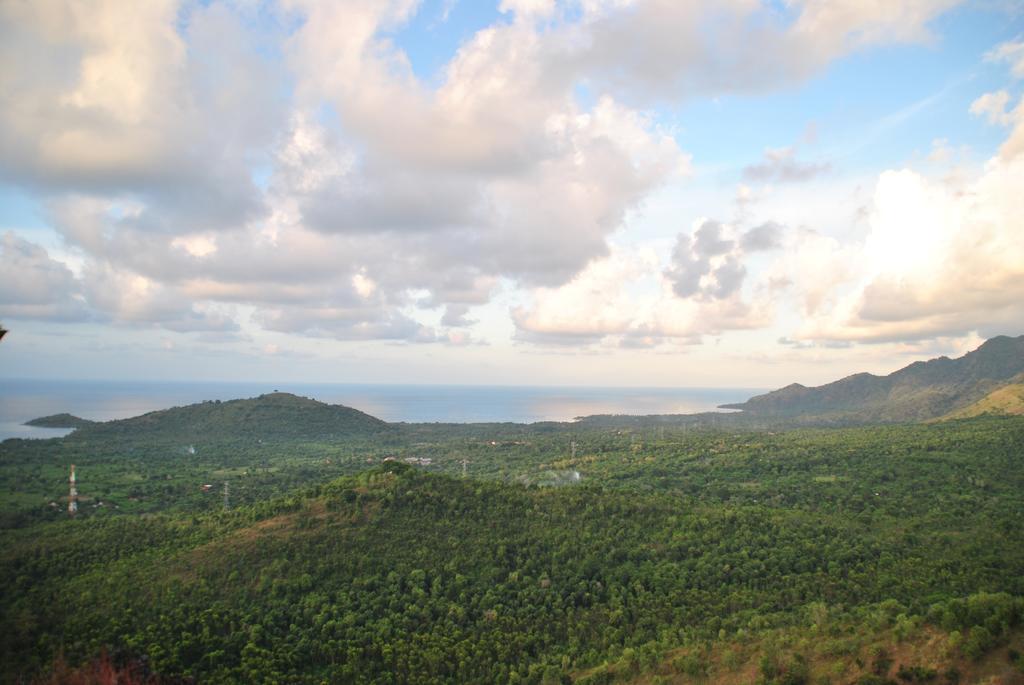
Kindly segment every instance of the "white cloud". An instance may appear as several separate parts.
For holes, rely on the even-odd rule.
[[[556,8],[556,4],[555,0],[501,0],[499,7],[499,11],[506,13],[511,13],[515,14],[517,18],[524,18],[529,19],[549,17],[554,14]]]
[[[216,236],[209,234],[191,234],[173,238],[170,243],[171,247],[175,247],[185,250],[190,256],[201,258],[216,252],[217,248]]]
[[[82,280],[82,289],[89,306],[99,316],[118,324],[147,327],[156,327],[179,332],[235,332],[240,328],[231,316],[215,308],[207,308],[185,300],[175,289],[149,279],[143,276],[97,263],[89,263],[85,268]]]
[[[593,342],[609,335],[625,334],[633,325],[637,314],[637,304],[626,286],[657,272],[657,257],[650,253],[632,253],[624,251],[615,251],[606,258],[595,260],[567,284],[557,288],[542,288],[534,291],[532,308],[516,307],[511,314],[521,333],[520,337],[529,340],[567,341],[577,343]]]
[[[783,7],[749,0],[728,0],[712,3],[639,0],[632,2],[585,2],[584,22],[566,27],[557,40],[568,47],[568,63],[597,81],[624,92],[651,99],[684,99],[700,95],[769,90],[803,80],[839,57],[879,44],[918,42],[931,38],[926,25],[934,18],[957,4],[959,0],[911,0],[897,3],[872,0],[807,0],[785,3]],[[561,53],[554,53],[557,60],[566,59]]]
[[[232,335],[235,304],[255,310],[254,322],[270,330],[330,338],[466,342],[476,309],[491,301],[502,282],[533,292],[534,302],[513,314],[521,335],[652,342],[759,325],[772,319],[766,284],[749,276],[748,253],[771,250],[785,238],[768,223],[747,231],[731,225],[724,236],[684,236],[672,265],[611,248],[610,240],[654,190],[688,172],[690,155],[640,105],[712,93],[753,92],[794,83],[833,60],[872,44],[927,40],[927,23],[954,3],[941,0],[898,3],[805,0],[777,8],[749,0],[714,3],[613,0],[582,0],[567,9],[546,0],[503,0],[501,11],[514,15],[470,36],[432,82],[421,80],[391,36],[418,11],[417,0],[331,2],[292,0],[265,9],[289,34],[255,30],[242,8],[231,3],[113,3],[84,0],[0,3],[0,173],[45,198],[52,224],[84,264],[80,280],[44,253],[22,246],[8,249],[46,272],[51,304],[32,315],[89,316],[126,325]],[[791,148],[772,151],[750,177],[763,181],[801,180],[821,172],[824,166],[798,162]],[[284,66],[264,56],[283,53]]]
[[[1016,106],[1012,110],[1007,109],[1012,97],[1006,89],[983,94],[973,102],[970,108],[971,113],[980,116],[985,116],[989,123],[1011,127],[1011,132],[1000,149],[1000,155],[1003,160],[1009,161],[1024,153],[1024,96],[1020,97]],[[1010,65],[1011,75],[1016,78],[1024,78],[1024,42],[1010,41],[999,45],[985,55],[986,60],[994,62],[1004,62]]]
[[[540,288],[532,290],[530,306],[516,306],[512,311],[518,339],[538,343],[579,345],[610,341],[626,347],[651,347],[667,342],[690,344],[704,335],[770,325],[774,314],[766,284],[752,285],[753,297],[745,298],[741,287],[746,273],[742,254],[732,228],[713,221],[699,221],[693,235],[681,234],[667,266],[652,249],[615,249],[606,257],[593,261],[568,284],[555,288]],[[694,262],[701,266],[692,273],[681,273],[685,269],[693,269]]]
[[[1008,125],[1012,122],[1012,115],[1005,110],[1010,100],[1010,96],[1006,89],[981,95],[970,106],[970,113],[979,116],[984,116],[991,124]]]
[[[879,179],[870,216],[870,233],[864,246],[863,261],[856,283],[830,308],[818,308],[817,315],[807,318],[800,331],[801,338],[864,341],[910,340],[980,332],[984,335],[1024,328],[1024,231],[1024,212],[1019,189],[1024,186],[1024,159],[1018,157],[1008,161],[998,158],[990,161],[982,174],[964,189],[957,189],[908,170],[885,172]]]
[[[358,273],[352,276],[352,285],[356,292],[363,298],[369,298],[376,291],[377,285],[373,280],[361,273]]]
[[[985,55],[986,60],[998,63],[1007,63],[1010,67],[1011,74],[1017,78],[1024,78],[1024,41],[1007,41],[995,47]]]
[[[245,167],[245,156],[272,141],[280,107],[274,89],[278,81],[272,67],[261,57],[239,18],[222,5],[183,8],[176,0],[136,3],[54,0],[50,2],[7,2],[0,4],[0,164],[19,181],[47,187],[139,192],[163,200],[163,210],[193,216],[205,212],[223,218],[251,211],[257,201]],[[187,16],[186,32],[176,30],[180,16]]]
[[[0,118],[0,152],[7,164],[19,166],[26,174],[81,178],[87,174],[145,173],[174,152],[173,142],[161,135],[167,119],[182,115],[176,109],[187,104],[176,98],[185,75],[185,45],[172,26],[178,3],[159,0],[140,4],[60,2],[13,2],[0,5],[0,10],[0,85]]]
[[[814,319],[835,307],[836,289],[856,276],[863,259],[859,245],[843,245],[839,240],[810,229],[803,229],[794,232],[785,239],[781,254],[769,269],[767,278],[775,290],[780,292],[791,288],[797,300],[798,313],[806,319]]]
[[[1012,127],[1007,139],[1000,148],[1000,157],[1005,161],[1011,160],[1024,153],[1024,97],[1023,95],[1014,109],[1007,111],[1005,108],[1010,98],[1007,92],[1005,90],[992,93],[984,94],[972,103],[970,110],[973,114],[986,116],[990,123]]]

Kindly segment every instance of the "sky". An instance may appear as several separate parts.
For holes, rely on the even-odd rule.
[[[10,332],[0,346],[0,378],[206,380],[543,385],[757,387],[822,383],[856,372],[886,373],[918,359],[961,355],[995,334],[1024,335],[1024,5],[1013,0],[500,0],[210,0],[8,0],[0,4],[0,320]]]

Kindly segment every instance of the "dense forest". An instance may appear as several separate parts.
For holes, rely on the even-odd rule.
[[[253,407],[207,404],[204,432],[189,431],[189,421],[98,432],[87,426],[60,440],[9,440],[0,445],[2,663],[6,682],[41,676],[67,681],[100,658],[167,682],[580,682],[708,680],[719,682],[953,682],[1019,676],[1024,585],[1023,418],[989,416],[933,424],[762,430],[663,421],[605,420],[557,424],[376,424],[353,413],[350,430],[305,432],[289,398],[270,397],[291,412],[278,430],[262,415],[263,432],[231,429]],[[81,513],[69,520],[64,499],[69,463],[78,466]],[[311,404],[314,426],[336,420]],[[231,486],[226,509],[220,487]]]

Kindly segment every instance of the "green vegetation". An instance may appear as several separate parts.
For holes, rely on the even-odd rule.
[[[80,429],[65,439],[0,443],[0,506],[3,516],[0,609],[5,680],[91,662],[106,651],[114,661],[144,664],[164,677],[193,677],[202,682],[592,682],[708,679],[724,682],[848,682],[871,677],[902,682],[942,682],[949,667],[968,677],[1001,650],[1018,649],[1024,578],[1022,534],[1024,417],[985,417],[931,424],[770,430],[704,425],[691,419],[592,419],[569,424],[388,425],[356,412],[282,395],[237,402],[208,403]],[[78,465],[82,513],[72,521],[62,511],[69,462]],[[895,655],[889,669],[877,675],[868,662],[875,647]],[[230,510],[222,511],[221,482],[231,484]],[[900,646],[918,640],[922,650],[904,658]],[[924,644],[942,638],[941,655]]]
[[[721,685],[769,684],[854,683],[861,685],[901,685],[905,683],[930,683],[941,685],[960,683],[1016,683],[1024,677],[1020,655],[1024,633],[1019,625],[998,629],[998,638],[984,625],[1002,621],[993,617],[1008,608],[1012,614],[1015,601],[1003,595],[980,595],[945,603],[937,603],[924,615],[908,615],[895,601],[844,611],[821,604],[809,604],[793,624],[780,628],[740,631],[734,636],[706,641],[694,641],[689,645],[669,651],[653,664],[642,663],[634,650],[614,661],[573,674],[575,682],[592,684],[606,682],[665,683],[715,682]],[[987,644],[981,651],[967,644]]]
[[[50,428],[79,428],[93,424],[94,422],[66,413],[60,413],[54,415],[38,418],[28,421],[25,425]]]
[[[332,405],[286,393],[275,392],[250,399],[225,401],[212,401],[148,413],[134,418],[92,424],[80,433],[82,439],[112,439],[121,438],[144,444],[167,443],[178,444],[199,441],[216,442],[244,437],[250,440],[313,439],[369,435],[388,430],[388,423],[347,406]]]
[[[999,388],[980,400],[968,406],[953,412],[942,418],[947,419],[954,419],[969,418],[988,414],[997,415],[1024,415],[1024,383],[1016,383]]]

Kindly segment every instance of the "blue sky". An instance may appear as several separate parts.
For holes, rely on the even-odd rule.
[[[1017,196],[1024,164],[1024,15],[1016,3],[917,0],[880,4],[845,1],[660,3],[638,0],[370,1],[93,3],[83,0],[0,7],[0,319],[12,332],[3,342],[0,377],[278,379],[368,382],[757,386],[823,382],[859,370],[886,372],[917,358],[966,352],[990,334],[1024,334],[1024,210]]]

